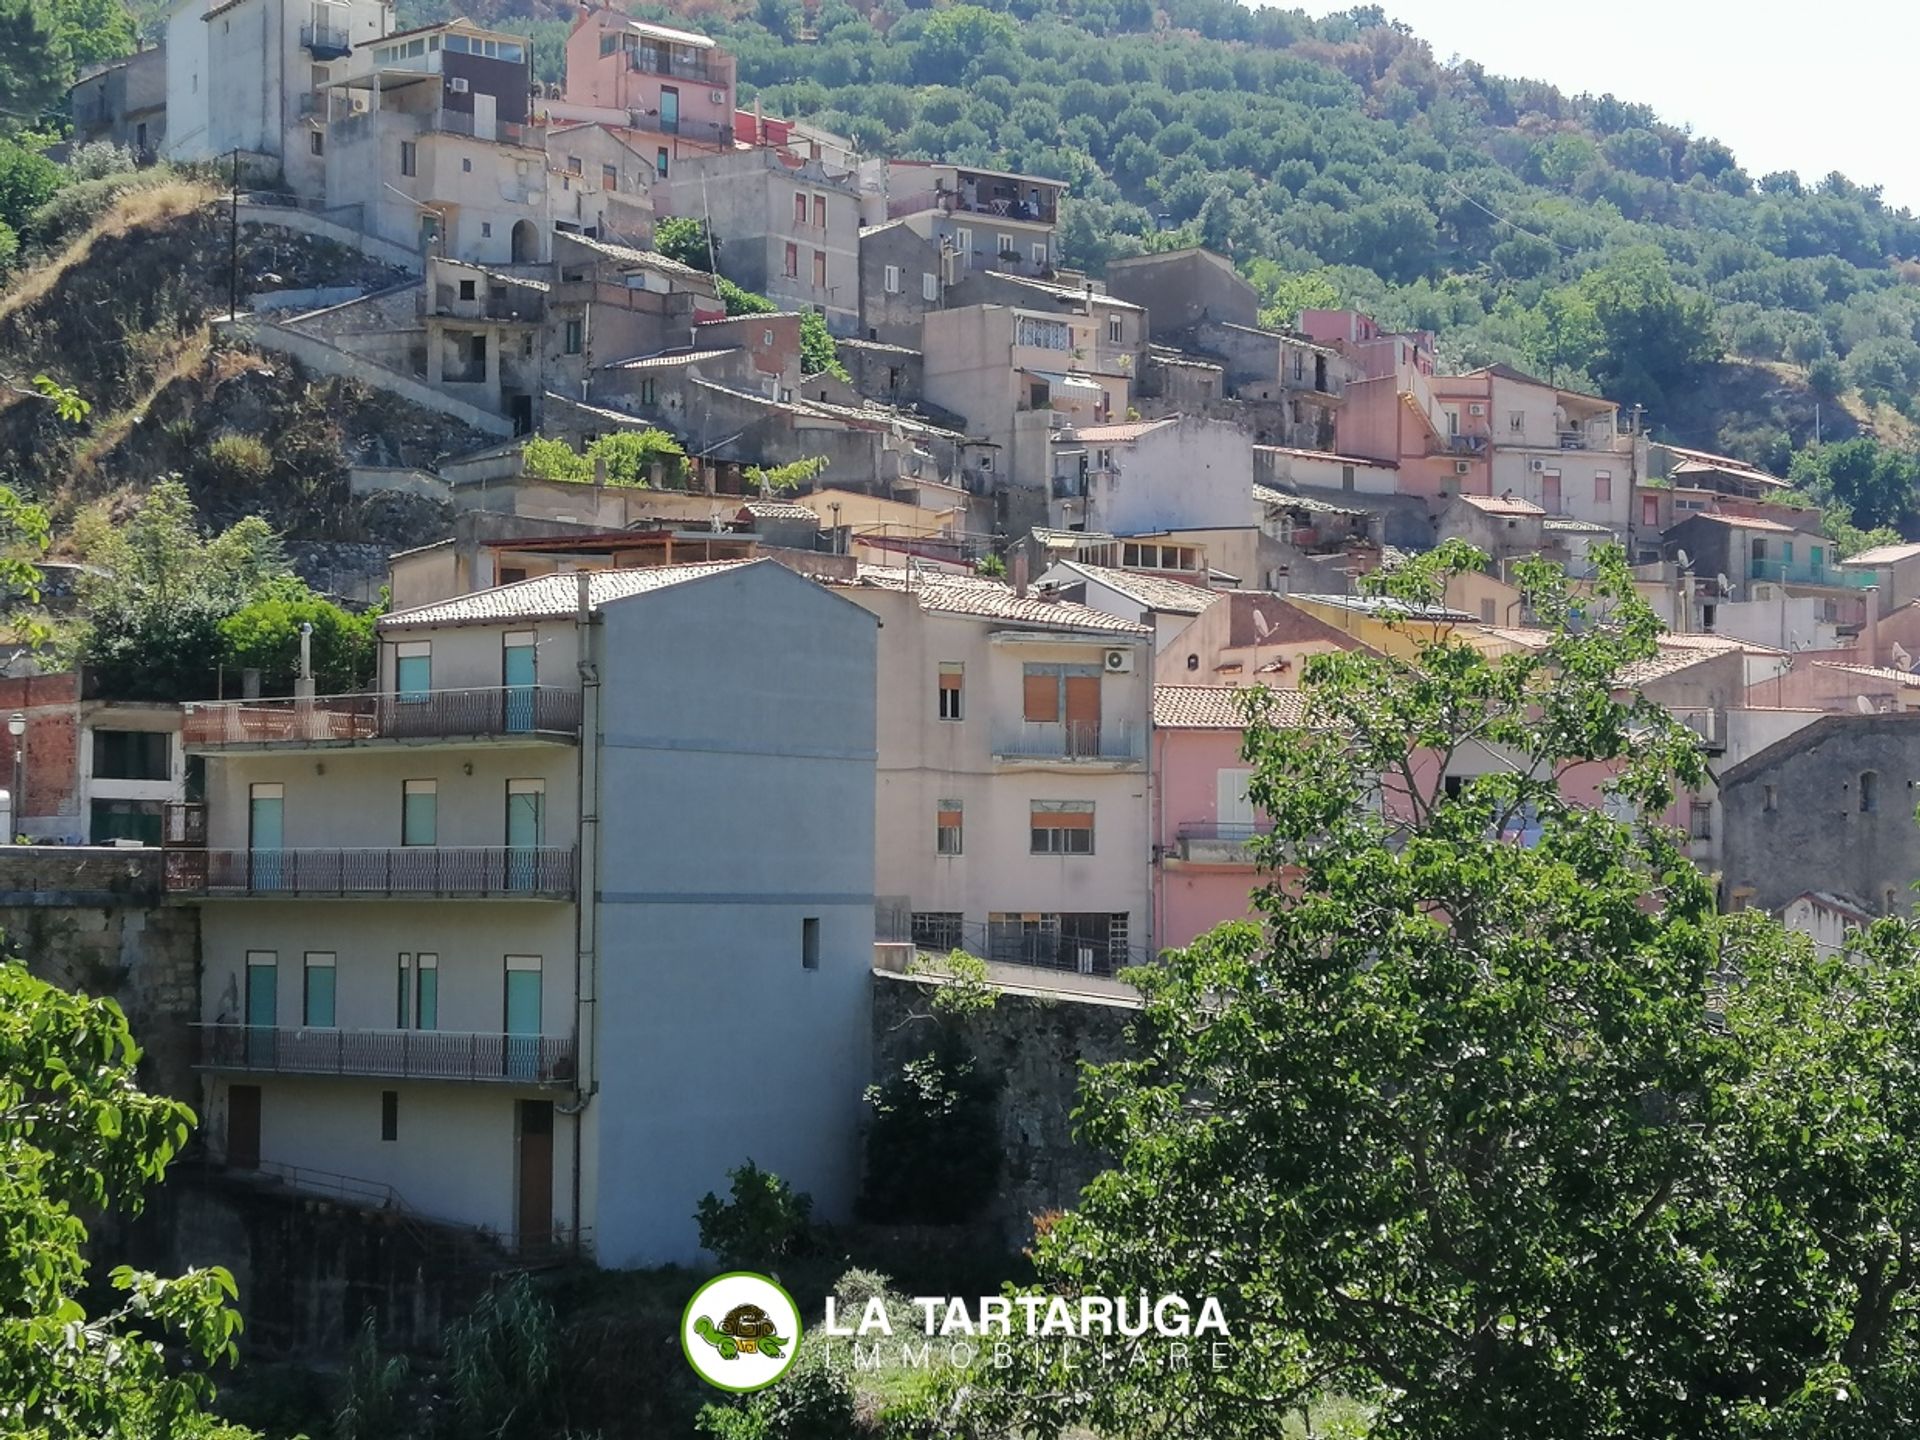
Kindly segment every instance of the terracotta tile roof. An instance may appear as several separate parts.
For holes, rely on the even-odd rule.
[[[1548,518],[1543,523],[1543,529],[1550,532],[1586,534],[1602,534],[1611,535],[1616,533],[1612,527],[1598,522],[1567,518]]]
[[[1657,680],[1664,679],[1692,667],[1708,663],[1718,657],[1714,654],[1680,649],[1662,649],[1657,655],[1627,664],[1614,677],[1614,686],[1625,688],[1637,688]]]
[[[1895,668],[1843,662],[1814,661],[1815,668],[1822,668],[1903,685],[1920,685],[1920,675]]]
[[[1474,622],[1478,617],[1444,606],[1414,605],[1390,596],[1345,595],[1299,593],[1286,597],[1297,603],[1318,604],[1376,617],[1395,616],[1445,622]]]
[[[1459,501],[1489,514],[1520,517],[1544,517],[1546,513],[1542,507],[1525,500],[1508,495],[1496,496],[1483,496],[1462,494],[1457,497]]]
[[[1754,655],[1783,656],[1790,653],[1780,647],[1724,635],[1696,632],[1670,633],[1657,636],[1657,643],[1663,648],[1686,648],[1717,653],[1733,651]]]
[[[1920,555],[1920,543],[1904,543],[1878,546],[1847,557],[1838,562],[1841,566],[1868,567],[1893,564]]]
[[[674,367],[697,363],[737,353],[738,347],[681,350],[649,355],[643,355],[605,363],[598,368],[606,370],[633,370]]]
[[[1801,533],[1797,527],[1761,517],[1742,516],[1721,512],[1708,511],[1691,514],[1688,518],[1723,524],[1731,527],[1789,534]]]
[[[713,285],[713,276],[658,252],[619,244],[572,231],[555,231],[556,236],[621,262],[653,269],[685,279]]]
[[[1827,891],[1805,891],[1778,909],[1775,913],[1782,916],[1789,907],[1803,900],[1818,909],[1826,910],[1868,924],[1877,918],[1872,912],[1859,902],[1845,896]]]
[[[578,573],[560,573],[538,577],[392,613],[378,621],[379,631],[564,618],[575,615],[578,602]],[[735,560],[688,565],[589,571],[589,608],[596,610],[613,601],[705,577],[748,564],[774,562]]]
[[[1031,593],[1024,598],[1015,595],[1010,585],[991,578],[932,571],[915,571],[909,581],[907,570],[898,567],[860,566],[857,583],[863,587],[914,592],[923,610],[932,613],[1010,622],[1055,630],[1105,633],[1133,638],[1153,634],[1149,627],[1072,602],[1041,599]]]
[[[1257,702],[1249,699],[1251,692],[1241,687],[1213,686],[1157,685],[1153,693],[1153,722],[1156,728],[1242,730],[1247,722],[1249,704],[1260,705],[1263,716],[1278,725],[1299,725],[1305,718],[1305,698],[1300,692],[1268,690]]]
[[[750,514],[757,519],[771,519],[801,521],[818,524],[818,517],[815,511],[802,504],[789,501],[761,500],[750,500],[741,506],[742,511]]]
[[[1256,453],[1271,453],[1383,470],[1395,470],[1399,468],[1397,462],[1342,454],[1297,447],[1257,444],[1252,447]]]
[[[1127,443],[1161,427],[1177,423],[1177,418],[1170,418],[1148,421],[1135,421],[1086,426],[1068,427],[1069,432],[1075,440],[1103,443]]]
[[[1257,504],[1283,507],[1310,513],[1322,513],[1352,516],[1372,513],[1362,508],[1338,506],[1328,502],[1294,494],[1255,482],[1252,488],[1253,498]]]
[[[1106,586],[1153,610],[1179,614],[1198,615],[1220,597],[1220,593],[1198,586],[1128,570],[1092,565],[1070,560],[1058,562],[1058,567],[1076,572],[1089,580]]]

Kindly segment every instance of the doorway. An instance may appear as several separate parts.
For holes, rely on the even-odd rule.
[[[261,1092],[257,1085],[231,1085],[228,1090],[226,1160],[229,1167],[250,1170],[258,1168],[260,1160]]]
[[[511,258],[513,263],[533,263],[539,260],[539,245],[538,232],[533,222],[524,219],[515,222],[511,234]]]
[[[554,1234],[553,1211],[553,1102],[522,1100],[516,1102],[517,1162],[516,1191],[516,1229],[521,1249],[550,1244]]]

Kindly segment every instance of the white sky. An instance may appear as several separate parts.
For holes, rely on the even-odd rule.
[[[1920,59],[1920,7],[1911,0],[1829,0],[1824,4],[1784,4],[1779,0],[1612,0],[1589,6],[1543,3],[1538,0],[1377,0],[1431,45],[1438,61],[1459,57],[1480,62],[1492,73],[1546,80],[1570,95],[1590,91],[1652,106],[1660,119],[1724,141],[1755,180],[1771,170],[1796,169],[1809,183],[1837,168],[1859,184],[1881,184],[1887,203],[1920,211],[1920,147],[1916,147],[1915,65]],[[1317,0],[1293,0],[1317,14],[1345,8]]]

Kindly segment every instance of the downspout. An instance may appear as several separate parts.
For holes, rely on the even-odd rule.
[[[1155,753],[1156,738],[1153,727],[1154,641],[1150,640],[1146,649],[1145,659],[1143,732],[1148,742],[1144,749],[1148,765],[1146,792],[1149,813],[1148,884],[1145,891],[1146,905],[1147,952],[1149,961],[1157,957],[1157,917],[1161,907],[1157,903],[1156,888],[1164,869],[1156,861],[1158,841],[1159,773]]]
[[[571,1213],[577,1240],[581,1228],[583,1144],[582,1115],[597,1090],[597,957],[599,750],[599,716],[600,680],[592,649],[594,634],[590,601],[591,575],[583,571],[577,576],[576,643],[581,696],[581,717],[578,757],[579,831],[578,894],[576,905],[576,960],[575,973],[577,1061],[574,1101],[562,1109],[574,1117],[571,1177]]]

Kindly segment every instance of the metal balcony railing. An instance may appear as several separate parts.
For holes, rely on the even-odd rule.
[[[1179,825],[1176,840],[1176,854],[1181,861],[1200,864],[1250,864],[1253,859],[1253,842],[1259,837],[1271,833],[1271,822],[1243,823],[1187,822]]]
[[[1765,559],[1751,559],[1749,567],[1749,579],[1779,583],[1811,585],[1838,588],[1864,588],[1875,583],[1875,574],[1807,563]]]
[[[709,64],[705,55],[676,55],[656,49],[642,46],[626,51],[629,69],[638,72],[708,82],[716,72]]]
[[[576,1049],[573,1037],[420,1030],[355,1030],[324,1028],[251,1026],[240,1024],[196,1024],[196,1063],[202,1068],[296,1075],[335,1075],[468,1081],[541,1086],[570,1084],[576,1076]]]
[[[350,53],[351,45],[348,30],[344,27],[322,22],[308,22],[301,26],[301,44],[313,54],[316,59],[327,60],[340,58]]]
[[[488,737],[577,738],[580,725],[580,694],[577,690],[546,686],[500,686],[483,688],[334,696],[188,703],[184,708],[183,745],[191,749],[354,743],[371,741]]]
[[[414,847],[339,849],[171,849],[166,852],[166,889],[171,893],[226,897],[309,898],[573,898],[576,885],[575,850],[571,847]]]
[[[1140,729],[1131,721],[1022,722],[995,727],[994,754],[1005,759],[1129,761],[1142,758]]]

